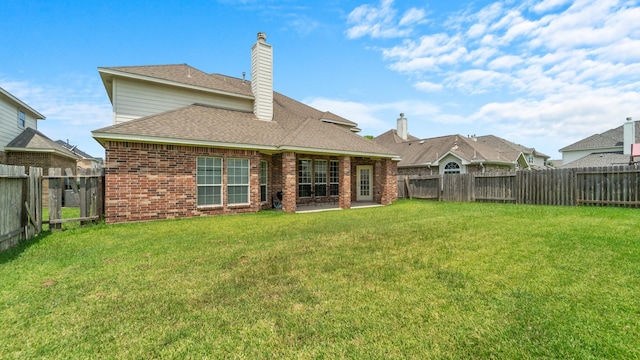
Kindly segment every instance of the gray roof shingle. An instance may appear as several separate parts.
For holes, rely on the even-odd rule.
[[[624,144],[624,124],[616,128],[611,129],[599,134],[595,134],[586,138],[569,145],[559,150],[561,152],[583,150],[594,150],[601,149],[622,148]],[[635,121],[635,133],[636,139],[640,139],[640,121]]]
[[[327,111],[323,112],[274,91],[274,114],[273,121],[258,120],[253,113],[196,104],[92,131],[94,137],[100,140],[115,136],[129,138],[144,137],[149,140],[153,138],[159,141],[206,144],[274,148],[296,148],[300,150],[346,153],[376,154],[383,157],[396,157],[396,154],[370,140],[353,133],[349,129],[355,127],[356,123]],[[188,85],[209,89],[215,92],[224,92],[253,97],[249,81],[217,74],[208,74],[185,64],[171,65],[119,67],[100,68],[102,73],[140,76],[149,81],[171,81],[177,86]]]
[[[66,157],[76,159],[80,158],[78,156],[59,144],[52,140],[42,133],[32,128],[27,128],[10,142],[6,145],[7,151],[23,151],[27,152],[52,151]]]

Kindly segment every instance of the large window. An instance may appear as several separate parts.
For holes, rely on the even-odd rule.
[[[18,126],[21,128],[25,128],[26,124],[26,117],[24,112],[20,110],[18,112]]]
[[[459,164],[458,164],[455,162],[450,162],[446,164],[444,170],[444,174],[460,174],[461,170]]]
[[[268,178],[268,162],[266,161],[261,161],[260,164],[260,201],[262,202],[266,202],[268,196],[267,192]]]
[[[249,180],[249,160],[247,159],[231,158],[227,160],[227,204],[249,204],[249,189],[250,185]]]
[[[311,197],[312,181],[312,160],[308,159],[302,159],[298,161],[298,197]]]
[[[222,205],[222,197],[221,193],[222,185],[222,159],[214,157],[197,157],[197,206],[218,205]]]
[[[330,186],[330,196],[338,196],[339,194],[339,161],[332,160],[331,162],[330,160],[330,172],[329,176]]]
[[[316,160],[314,168],[315,190],[315,196],[322,197],[327,196],[327,160]]]

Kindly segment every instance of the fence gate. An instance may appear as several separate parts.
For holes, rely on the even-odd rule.
[[[473,195],[472,189],[473,181],[473,174],[444,174],[442,177],[442,198],[444,201],[461,202],[465,202],[472,201]]]

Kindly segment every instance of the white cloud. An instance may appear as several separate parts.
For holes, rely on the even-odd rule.
[[[348,38],[355,39],[366,36],[374,38],[389,38],[404,37],[410,35],[413,31],[413,26],[424,23],[426,12],[422,9],[414,8],[408,9],[398,21],[397,16],[397,11],[392,6],[394,0],[381,0],[378,6],[367,4],[356,7],[348,16],[347,22],[350,26],[346,32]]]
[[[414,87],[418,90],[425,92],[437,92],[442,90],[444,85],[427,81],[421,81],[414,84]]]
[[[499,124],[504,136],[531,136],[534,141],[559,143],[555,149],[568,145],[568,141],[619,126],[625,117],[638,112],[640,75],[640,20],[640,7],[636,1],[604,0],[530,0],[525,2],[495,1],[477,11],[472,10],[473,4],[457,13],[450,14],[447,20],[423,18],[419,21],[432,23],[431,32],[405,34],[394,44],[379,48],[383,59],[391,70],[411,75],[416,90],[449,97],[437,103],[457,103],[461,106],[441,106],[428,121],[439,122],[443,119]],[[390,14],[395,12],[393,1],[385,1],[383,9]],[[479,99],[487,99],[483,106]]]
[[[506,55],[497,58],[491,61],[487,66],[488,68],[493,70],[497,70],[501,69],[508,70],[519,64],[524,61],[518,56],[512,55]]]

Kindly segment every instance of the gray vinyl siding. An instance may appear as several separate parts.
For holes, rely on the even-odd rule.
[[[113,94],[114,124],[120,123],[147,116],[153,115],[180,108],[196,103],[244,111],[253,111],[253,101],[248,99],[241,99],[222,95],[218,95],[196,90],[184,89],[162,85],[129,80],[116,77],[113,82]]]
[[[25,129],[18,126],[18,110],[19,108],[16,103],[0,93],[0,151],[4,151],[6,145],[21,133]],[[37,129],[37,121],[30,112],[20,108],[25,114],[25,128],[29,127],[32,128]]]

